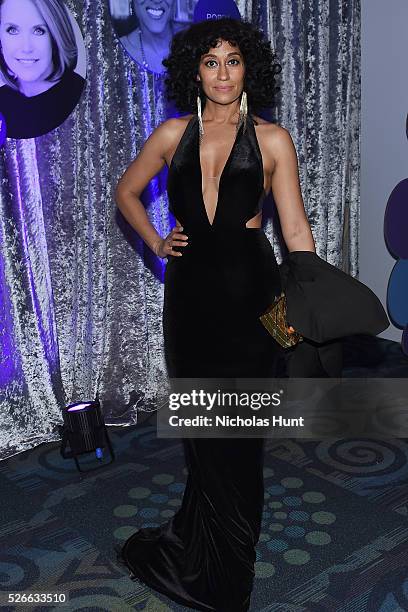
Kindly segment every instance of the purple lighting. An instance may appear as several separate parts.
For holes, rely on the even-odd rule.
[[[4,117],[1,112],[0,115],[0,147],[4,144],[6,137],[7,130],[6,129],[6,122]]]
[[[89,401],[91,402],[82,402],[75,404],[74,404],[67,408],[67,411],[70,412],[85,410],[93,406],[95,402]]]

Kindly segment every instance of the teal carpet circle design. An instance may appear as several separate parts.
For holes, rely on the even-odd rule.
[[[408,555],[408,443],[403,440],[353,440],[321,442],[288,440],[267,440],[265,450],[265,498],[262,529],[256,548],[255,578],[250,612],[279,612],[293,610],[344,612],[371,612],[408,609],[407,559]],[[79,476],[73,463],[61,459],[57,443],[36,448],[0,463],[0,499],[8,502],[0,505],[1,544],[0,585],[1,591],[70,592],[69,609],[133,610],[186,612],[186,609],[137,581],[130,580],[128,573],[116,564],[115,548],[141,527],[159,525],[173,515],[180,506],[187,475],[180,441],[155,439],[151,425],[112,429],[110,433],[117,455],[116,462],[89,475]]]

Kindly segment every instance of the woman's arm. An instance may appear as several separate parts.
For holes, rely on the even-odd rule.
[[[316,252],[314,240],[305,210],[300,186],[296,151],[291,137],[288,131],[280,126],[274,125],[273,133],[268,140],[269,151],[274,161],[274,168],[272,176],[272,190],[279,216],[283,236],[289,252],[301,250]]]
[[[168,151],[172,149],[180,134],[180,130],[183,126],[175,119],[169,119],[158,126],[145,142],[141,150],[135,159],[129,166],[120,179],[115,190],[115,201],[122,214],[149,247],[160,257],[165,257],[169,254],[180,256],[180,252],[171,250],[171,246],[184,246],[186,242],[178,241],[184,235],[176,233],[181,229],[174,228],[165,240],[160,236],[150,221],[143,204],[140,199],[141,194],[150,181],[164,166]]]

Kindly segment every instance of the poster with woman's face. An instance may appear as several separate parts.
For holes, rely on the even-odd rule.
[[[84,86],[86,75],[86,56],[84,42],[78,25],[63,0],[0,0],[0,112],[5,118],[7,136],[13,138],[29,138],[44,135],[62,124],[73,111],[79,100]]]
[[[173,35],[178,31],[188,26],[192,22],[195,6],[198,0],[109,0],[110,11],[114,29],[121,43],[130,57],[143,68],[158,73],[163,73],[165,69],[161,61],[168,56]]]

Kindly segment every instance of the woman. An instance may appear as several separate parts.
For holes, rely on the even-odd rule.
[[[128,34],[119,39],[130,56],[145,68],[157,73],[161,73],[164,71],[162,63],[163,58],[168,55],[170,43],[174,32],[172,22],[174,15],[174,8],[175,0],[157,0],[154,5],[147,0],[132,0],[130,5],[133,9],[133,13],[137,19],[139,26]]]
[[[60,125],[68,116],[77,104],[84,85],[84,79],[74,71],[77,63],[78,50],[70,17],[62,0],[0,0],[0,71],[4,84],[0,89],[0,111],[6,119],[7,135],[14,138],[28,138],[43,135]]]
[[[184,117],[165,121],[154,131],[117,185],[116,199],[122,214],[160,258],[168,258],[165,276],[164,325],[165,352],[169,376],[178,378],[276,377],[280,353],[279,346],[257,319],[281,291],[280,275],[272,248],[261,227],[263,198],[272,188],[287,249],[315,252],[314,241],[302,201],[295,148],[287,130],[252,113],[274,103],[275,75],[281,70],[267,41],[251,24],[228,18],[198,23],[174,37],[170,55],[163,63],[168,67],[167,90],[181,111],[197,111]],[[200,439],[182,438],[189,475],[180,509],[170,521],[158,528],[141,529],[127,540],[122,550],[122,561],[145,583],[192,609],[238,612],[248,610],[254,575],[255,548],[260,532],[263,503],[263,438]],[[177,224],[164,239],[150,223],[139,197],[144,188],[166,163],[169,168],[168,196]]]

